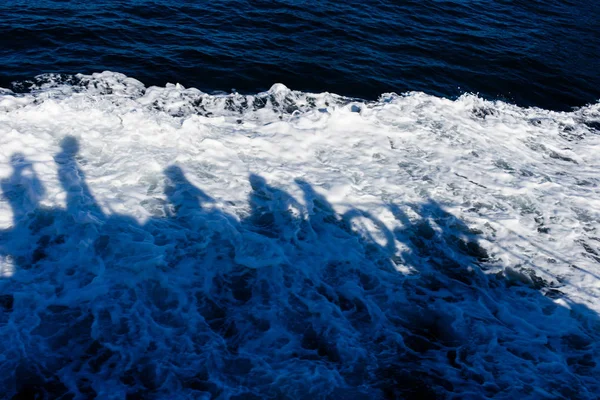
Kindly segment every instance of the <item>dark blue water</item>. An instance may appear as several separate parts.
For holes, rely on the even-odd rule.
[[[0,5],[0,87],[10,87],[11,82],[27,80],[41,73],[87,74],[104,70],[122,72],[151,86],[177,82],[206,91],[226,91],[255,92],[267,89],[275,82],[283,83],[292,89],[317,92],[328,91],[372,100],[384,92],[422,91],[451,98],[464,92],[475,92],[484,97],[554,109],[566,109],[595,102],[600,98],[600,6],[596,0],[505,1],[481,0],[427,1],[276,1],[127,1],[105,0],[90,2],[47,0],[7,0]]]

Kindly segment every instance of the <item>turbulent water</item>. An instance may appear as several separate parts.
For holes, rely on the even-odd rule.
[[[125,1],[3,0],[0,9],[0,399],[368,399],[599,399],[600,389],[600,8],[597,0],[572,0],[300,1]]]
[[[467,95],[451,100],[416,92],[381,95],[377,101],[360,101],[332,94],[293,91],[278,83],[264,93],[212,95],[177,85],[150,87],[117,72],[90,75],[38,77],[26,93],[0,91],[0,383],[6,398],[116,399],[403,398],[594,399],[600,391],[600,174],[600,103],[566,113],[524,107]]]

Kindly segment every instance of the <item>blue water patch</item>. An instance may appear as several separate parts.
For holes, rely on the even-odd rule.
[[[554,0],[550,1],[391,1],[363,2],[353,1],[245,1],[195,2],[141,1],[125,2],[105,0],[82,4],[64,1],[43,0],[31,1],[9,0],[0,4],[0,87],[44,73],[88,73],[106,70],[119,71],[151,85],[179,82],[208,92],[236,90],[253,93],[268,89],[274,82],[282,82],[292,89],[319,92],[327,91],[371,100],[386,92],[422,91],[439,96],[453,97],[464,92],[473,92],[485,97],[554,109],[564,109],[596,102],[600,97],[600,62],[597,54],[600,47],[600,8],[594,0],[574,2]]]

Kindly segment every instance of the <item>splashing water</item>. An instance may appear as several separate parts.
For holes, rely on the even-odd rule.
[[[334,95],[294,92],[279,84],[259,95],[210,95],[178,85],[147,88],[132,78],[109,72],[88,76],[42,76],[27,94],[3,91],[0,97],[0,166],[2,197],[0,204],[0,382],[8,398],[220,398],[224,399],[273,398],[593,398],[600,390],[598,359],[600,271],[598,162],[600,109],[597,104],[568,113],[523,108],[466,95],[453,101],[417,93],[382,95],[378,102],[364,102]]]

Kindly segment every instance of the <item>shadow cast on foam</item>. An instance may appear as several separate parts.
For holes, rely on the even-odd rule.
[[[60,182],[67,195],[66,209],[41,207],[44,190],[30,163],[20,153],[12,156],[13,175],[1,184],[3,195],[13,209],[14,227],[0,232],[0,257],[15,270],[0,283],[0,385],[11,398],[159,398],[172,395],[193,398],[483,398],[591,398],[600,391],[598,364],[598,315],[581,305],[561,306],[542,294],[543,281],[530,286],[500,274],[485,273],[491,258],[478,243],[476,233],[432,199],[423,204],[389,204],[389,209],[403,228],[392,231],[368,213],[354,208],[341,215],[306,180],[295,180],[304,195],[304,204],[258,175],[250,175],[249,215],[241,219],[215,208],[215,200],[189,182],[181,168],[172,165],[165,170],[165,202],[154,204],[155,217],[142,224],[127,215],[105,214],[93,196],[80,165],[78,140],[68,136],[61,143],[62,151],[55,156]],[[386,244],[382,245],[357,227],[366,222],[378,228]],[[396,264],[408,266],[414,273],[406,275],[397,271]]]

